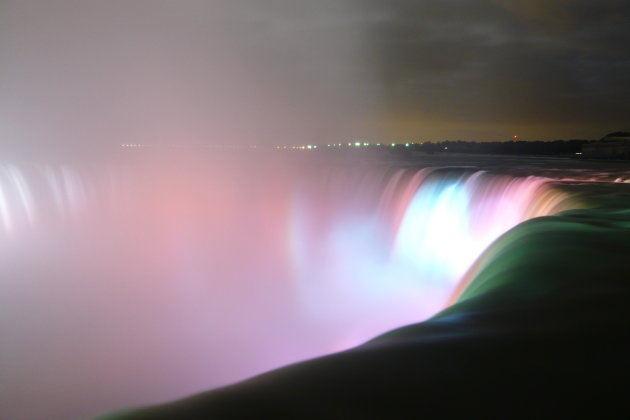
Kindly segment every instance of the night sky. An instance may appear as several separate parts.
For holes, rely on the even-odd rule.
[[[626,0],[353,0],[124,0],[0,0],[0,143],[4,150],[109,146],[127,142],[154,144],[298,144],[356,139],[507,140],[513,135],[532,140],[598,138],[611,131],[630,130],[630,3]]]

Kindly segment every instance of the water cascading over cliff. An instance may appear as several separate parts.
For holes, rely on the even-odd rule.
[[[3,343],[8,343],[0,358],[6,377],[21,378],[13,384],[3,383],[10,401],[49,399],[59,407],[73,407],[90,385],[100,397],[73,412],[87,415],[116,406],[146,404],[221,385],[285,364],[351,347],[387,330],[425,319],[444,308],[464,273],[497,237],[522,221],[578,206],[571,196],[555,188],[549,179],[537,177],[520,178],[466,168],[417,168],[368,164],[340,167],[261,160],[242,165],[193,159],[96,167],[34,165],[1,165],[0,176],[1,318]],[[41,377],[53,378],[65,384],[63,393]]]

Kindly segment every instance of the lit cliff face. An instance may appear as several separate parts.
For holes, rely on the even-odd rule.
[[[312,161],[271,158],[240,158],[238,165],[230,159],[157,158],[108,166],[48,165],[1,165],[0,178],[1,315],[3,394],[15,412],[30,418],[70,418],[124,406],[162,401],[235,381],[278,366],[354,346],[388,329],[423,320],[443,308],[462,274],[497,236],[524,219],[560,211],[570,204],[542,178],[515,178],[459,169],[402,169],[363,164],[341,168]]]

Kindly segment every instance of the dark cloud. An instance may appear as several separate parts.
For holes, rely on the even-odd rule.
[[[372,7],[389,10],[391,18],[372,26],[372,36],[378,48],[376,64],[381,66],[383,94],[391,108],[415,123],[408,125],[422,136],[422,125],[430,135],[440,136],[446,122],[460,130],[466,123],[500,127],[512,125],[526,131],[530,138],[552,138],[558,136],[596,136],[610,128],[627,124],[626,111],[628,105],[630,57],[627,47],[630,36],[630,3],[617,1],[475,1],[451,0],[418,2],[400,1],[388,2],[386,6],[375,2]]]

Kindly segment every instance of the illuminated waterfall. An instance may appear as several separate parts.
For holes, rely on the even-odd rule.
[[[343,338],[339,343],[339,349],[354,345],[395,325],[403,325],[425,319],[444,308],[457,283],[479,255],[499,236],[522,221],[535,217],[549,215],[578,205],[570,196],[553,188],[549,179],[537,177],[518,178],[459,168],[391,169],[364,177],[342,177],[337,179],[333,195],[327,199],[312,194],[302,195],[293,215],[291,237],[294,277],[303,307],[314,318],[332,325],[348,319],[354,321],[343,326]],[[326,208],[329,201],[336,210]]]
[[[80,170],[66,166],[36,165],[6,165],[0,164],[0,239],[14,234],[25,233],[38,226],[46,229],[45,225],[63,220],[74,222],[85,215],[90,205],[95,205],[102,202],[103,195],[108,194],[108,189],[103,187],[102,179],[98,181],[100,190],[96,190],[97,178],[108,174],[104,171],[97,177],[94,171]]]
[[[570,196],[556,189],[548,178],[521,178],[463,168],[409,168],[362,165],[338,167],[254,161],[245,166],[218,161],[211,165],[198,161],[127,165],[89,169],[70,166],[0,165],[0,298],[0,319],[7,320],[1,328],[3,378],[21,378],[13,384],[0,380],[9,401],[47,401],[69,410],[46,418],[68,418],[72,407],[86,415],[120,406],[153,403],[222,385],[281,365],[351,347],[390,329],[425,319],[444,307],[462,275],[491,242],[520,221],[577,206]],[[96,388],[99,400],[86,394]]]

